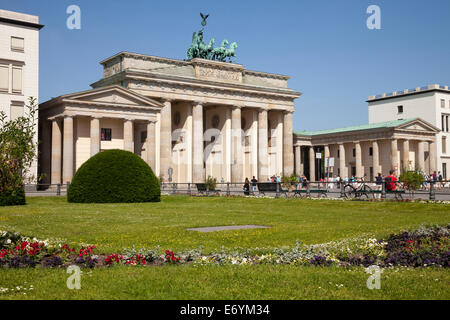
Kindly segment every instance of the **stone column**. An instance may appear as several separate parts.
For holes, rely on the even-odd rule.
[[[73,120],[73,116],[64,116],[63,140],[63,178],[62,183],[65,184],[71,181],[73,176],[74,160],[74,151]]]
[[[268,178],[268,115],[266,109],[260,109],[258,113],[258,180],[261,182],[266,182]]]
[[[252,174],[256,177],[258,177],[258,111],[253,109],[252,113],[252,117],[253,123],[252,121],[251,138],[251,156]]]
[[[240,183],[244,181],[242,177],[243,170],[242,161],[242,140],[241,117],[241,107],[235,106],[232,110],[231,115],[232,137],[232,164],[231,181],[233,182]]]
[[[425,171],[425,151],[424,153],[425,147],[425,142],[423,141],[418,141],[418,145],[417,160],[417,165],[419,169]]]
[[[356,173],[356,178],[363,178],[364,174],[363,175],[362,160],[362,155],[360,142],[355,142],[355,155]]]
[[[309,180],[312,181],[316,181],[315,172],[315,154],[314,147],[310,146],[312,147],[309,147],[309,173],[310,177]]]
[[[330,157],[330,150],[328,145],[324,145],[324,155],[325,159]]]
[[[147,124],[147,132],[146,147],[147,159],[147,163],[152,169],[154,173],[155,171],[156,160],[155,153],[155,121],[149,121]]]
[[[134,152],[134,142],[133,144],[134,139],[133,126],[133,121],[128,119],[127,118],[124,122],[124,134],[123,132],[124,140],[124,150],[127,151],[135,153]]]
[[[287,176],[291,175],[294,171],[294,165],[293,142],[292,119],[292,112],[285,112],[283,122],[283,173]]]
[[[403,157],[402,170],[408,170],[409,168],[409,140],[406,140],[406,138],[403,142]]]
[[[301,169],[301,146],[297,146],[299,145],[295,146],[295,172],[297,176],[302,176],[303,174],[302,170]]]
[[[187,173],[186,175],[188,184],[193,182],[192,177],[192,173],[193,169],[192,165],[193,155],[193,141],[192,136],[193,128],[192,107],[191,107],[187,110],[186,127],[186,158],[185,156],[186,162]]]
[[[375,176],[379,175],[377,174],[380,173],[381,173],[379,162],[379,148],[378,143],[377,141],[373,141],[372,144],[372,164],[374,175]]]
[[[430,172],[432,173],[435,171],[437,171],[437,167],[436,148],[436,142],[434,141],[430,141],[429,144],[429,159],[430,163],[429,164]]]
[[[61,163],[62,141],[61,124],[58,118],[57,119],[52,120],[52,142],[51,153],[52,151],[51,158],[51,184],[56,184],[61,183]]]
[[[391,169],[394,170],[398,167],[398,146],[397,139],[392,139],[391,142]],[[398,171],[397,174],[399,173]]]
[[[100,119],[98,118],[91,118],[90,125],[90,153],[91,157],[100,152]]]
[[[165,180],[169,177],[168,173],[168,169],[172,166],[172,130],[172,121],[171,117],[172,109],[172,104],[170,100],[164,101],[164,106],[161,110],[160,141],[160,174],[163,176]]]
[[[330,157],[330,149],[328,145],[324,145],[324,159],[323,159],[325,166],[326,164],[326,159]],[[328,176],[326,176],[326,175],[330,173],[330,172],[329,168],[325,167],[324,170],[325,168],[325,173],[326,178],[328,178]]]
[[[192,114],[193,120],[193,135],[192,133],[193,141],[192,145],[193,147],[193,171],[192,175],[194,183],[201,183],[205,182],[205,174],[203,154],[204,153],[203,130],[203,106],[198,103],[193,106]]]
[[[345,147],[343,143],[342,143],[340,144],[339,145],[339,165],[340,177],[343,179],[348,176],[346,165]]]

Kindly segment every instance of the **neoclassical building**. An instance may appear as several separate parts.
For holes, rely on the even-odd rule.
[[[328,172],[330,176],[334,176],[363,178],[367,181],[374,181],[374,177],[379,173],[385,176],[393,169],[398,174],[405,170],[419,169],[428,174],[437,170],[436,135],[440,130],[429,123],[419,118],[406,119],[382,122],[336,129],[311,132],[299,131],[294,133],[295,164],[297,175],[305,174],[308,178],[314,181],[318,180]],[[332,158],[330,166],[326,169],[324,159]],[[316,153],[318,157],[322,159],[316,159]]]
[[[354,177],[372,180],[379,172],[386,176],[392,168],[400,174],[402,170],[418,168],[430,174],[438,169],[438,161],[436,139],[441,130],[421,118],[397,119],[358,126],[312,132],[302,131],[293,132],[292,115],[294,111],[294,100],[302,94],[288,87],[288,76],[247,70],[240,64],[195,58],[189,61],[164,58],[126,52],[122,52],[100,62],[104,69],[104,77],[91,85],[93,89],[60,96],[41,104],[39,108],[40,172],[44,178],[43,183],[69,183],[77,169],[92,156],[101,151],[111,149],[124,149],[138,154],[149,164],[155,173],[166,181],[181,183],[202,183],[209,175],[219,181],[240,183],[254,176],[260,181],[266,181],[273,175],[305,174],[309,180],[319,180],[327,173],[331,176]]]
[[[196,58],[189,61],[171,59],[126,52],[122,52],[100,62],[104,69],[104,77],[92,85],[92,90],[63,95],[41,104],[39,110],[40,160],[40,173],[44,174],[44,182],[53,184],[70,182],[77,169],[89,158],[99,152],[110,149],[124,149],[140,155],[152,168],[157,176],[162,176],[166,180],[180,183],[191,182],[203,182],[208,175],[227,182],[241,182],[247,177],[255,176],[261,181],[266,181],[272,175],[291,174],[294,170],[292,115],[294,111],[294,100],[302,94],[287,87],[288,76],[247,70],[242,65]]]

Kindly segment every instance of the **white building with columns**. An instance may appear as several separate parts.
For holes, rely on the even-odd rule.
[[[0,10],[0,110],[6,114],[7,120],[14,119],[22,116],[26,116],[26,107],[29,97],[34,97],[38,102],[39,92],[39,30],[44,26],[39,23],[39,17],[32,15],[4,10]],[[30,177],[33,181],[37,176],[37,158],[30,169]],[[36,118],[36,132],[37,130],[38,121]],[[37,143],[37,135],[34,142]]]
[[[435,170],[441,171],[444,179],[450,178],[448,174],[448,170],[450,165],[450,151],[448,146],[450,139],[450,129],[449,125],[450,109],[450,91],[448,86],[435,84],[427,86],[391,92],[369,97],[368,101],[369,109],[369,123],[375,123],[385,121],[399,120],[418,117],[426,121],[439,129],[436,139],[436,150],[437,164]]]
[[[398,175],[404,170],[410,170],[419,169],[427,173],[435,171],[437,166],[436,135],[440,129],[419,118],[381,122],[357,126],[311,132],[303,131],[294,132],[295,164],[295,170],[298,175],[305,175],[314,182],[325,176],[326,170],[322,166],[325,158],[333,158],[334,162],[327,170],[331,176],[362,178],[366,181],[372,181],[380,173],[385,176],[389,174],[389,170],[395,170]],[[316,154],[320,154],[321,159],[316,159]]]
[[[40,173],[47,177],[44,182],[53,184],[70,182],[76,170],[90,157],[101,151],[109,149],[123,149],[136,153],[148,162],[157,176],[178,183],[202,182],[209,176],[228,182],[243,182],[245,178],[255,176],[260,181],[267,181],[271,175],[291,174],[294,169],[292,114],[294,110],[294,100],[302,94],[287,87],[288,76],[247,70],[242,65],[201,59],[186,61],[125,52],[121,52],[101,62],[104,69],[104,77],[92,85],[92,90],[59,96],[40,105],[39,126],[41,141]]]

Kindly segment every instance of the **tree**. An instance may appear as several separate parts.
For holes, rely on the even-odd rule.
[[[410,191],[411,200],[414,196],[414,192],[418,190],[422,185],[424,182],[424,177],[422,173],[419,170],[409,171],[404,170],[402,174],[400,175],[399,179],[403,184],[405,189],[409,191]]]
[[[293,173],[289,176],[283,176],[281,177],[282,187],[287,189],[289,190],[298,183],[298,176],[294,173]]]
[[[37,106],[35,97],[30,97],[25,109],[25,116],[19,117],[13,120],[7,120],[6,114],[2,111],[0,113],[0,205],[12,205],[25,204],[24,182],[29,173],[30,168],[37,154],[37,144],[34,139],[36,134],[35,126],[37,113]]]

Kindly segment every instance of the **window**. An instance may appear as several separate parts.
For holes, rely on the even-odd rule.
[[[403,113],[403,105],[399,105],[401,106],[397,106],[398,111],[398,115],[399,114]]]
[[[446,132],[449,132],[449,122],[448,119],[449,121],[449,117],[447,114],[445,118],[446,126]]]
[[[442,153],[446,153],[446,138],[444,135],[442,138]]]
[[[24,115],[24,103],[22,102],[13,102],[11,106],[10,113],[10,118],[11,120],[15,120],[20,117],[23,117]]]
[[[22,93],[22,68],[20,67],[13,67],[12,72],[12,81],[13,79],[12,92],[15,93]]]
[[[373,147],[370,147],[369,150],[369,156],[373,156]]]
[[[351,168],[352,176],[356,176],[356,167],[352,166]]]
[[[444,131],[445,130],[444,125],[444,115],[441,115],[441,130]]]
[[[24,52],[24,38],[16,37],[11,37],[11,50],[14,51]]]
[[[374,174],[373,167],[370,167],[369,170],[369,179],[371,182],[374,181]]]
[[[337,158],[340,158],[340,151],[338,148],[337,153]]]
[[[443,99],[441,99],[441,108],[445,108],[445,100]]]
[[[8,92],[9,90],[9,67],[5,65],[0,65],[0,91],[4,92]]]
[[[356,150],[357,149],[353,148],[352,153],[353,153],[353,157],[356,157]]]
[[[111,141],[112,139],[112,129],[108,128],[101,128],[101,141]]]

